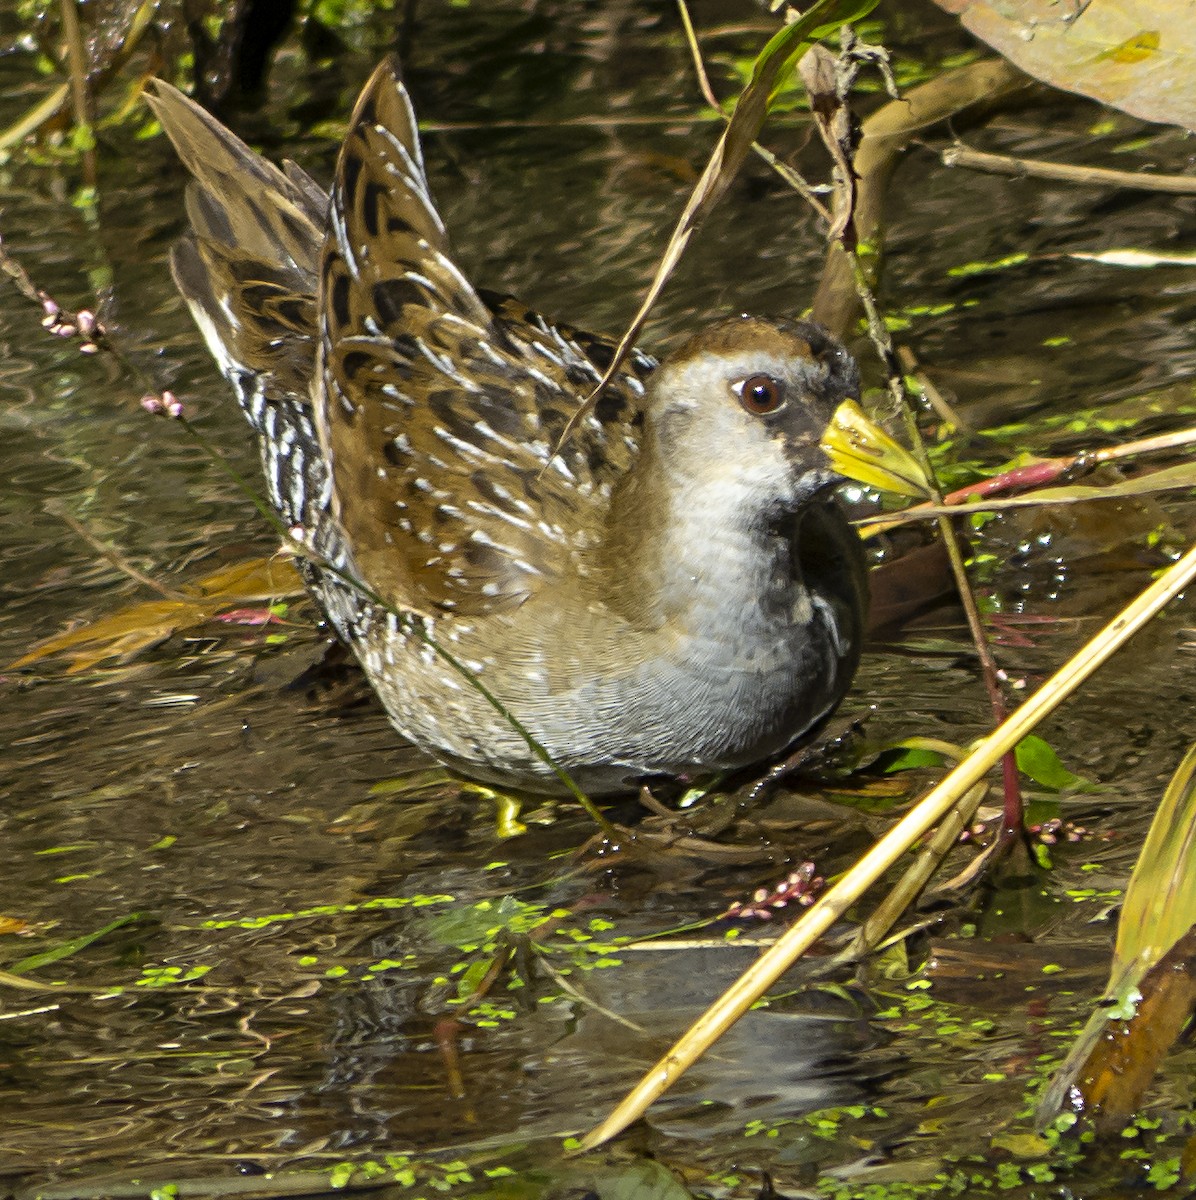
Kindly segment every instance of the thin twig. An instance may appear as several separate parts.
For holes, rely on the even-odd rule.
[[[494,130],[526,130],[584,128],[616,129],[641,127],[650,128],[664,128],[685,125],[711,125],[720,119],[720,114],[701,111],[691,111],[666,115],[646,114],[591,114],[576,117],[520,118],[466,121],[420,121],[421,133],[437,134],[444,133],[479,132]],[[796,126],[801,123],[792,119],[788,124]]]
[[[921,368],[912,350],[907,346],[899,346],[896,350],[898,361],[905,376],[912,378],[930,406],[941,419],[958,431],[967,431],[970,427],[949,402],[945,398],[934,383]]]
[[[581,990],[548,961],[547,955],[541,955],[538,960],[538,968],[544,971],[562,991],[571,996],[575,1001],[617,1024],[639,1035],[648,1036],[650,1032],[640,1025],[599,1003]]]
[[[145,587],[156,592],[168,600],[179,601],[193,599],[181,591],[162,584],[137,568],[115,549],[100,540],[60,504],[52,502],[46,505],[46,510],[66,524],[98,554],[109,562],[121,572]]]
[[[843,256],[849,265],[859,303],[863,306],[869,335],[884,369],[894,412],[902,415],[909,442],[935,497],[941,496],[906,388],[904,374],[889,332],[878,307],[869,274],[858,249],[855,215],[857,173],[854,163],[857,147],[848,113],[849,92],[859,71],[867,63],[887,72],[887,61],[880,50],[845,42],[837,65],[825,50],[818,71],[803,72],[820,132],[835,164],[834,178],[838,195],[830,254]],[[999,673],[966,572],[963,554],[949,516],[937,518],[941,537],[949,559],[964,613],[979,657],[981,672],[996,724],[1004,721],[1007,711]],[[1004,837],[1012,840],[1021,829],[1023,808],[1016,765],[1011,754],[1004,763]]]
[[[0,133],[0,151],[6,151],[22,142],[61,111],[70,95],[70,83],[64,83],[55,88],[12,125]]]
[[[846,948],[834,957],[836,964],[857,961],[877,947],[906,910],[920,894],[949,851],[958,844],[961,835],[972,823],[980,803],[987,791],[987,785],[982,782],[976,785],[946,814],[920,848],[913,862],[880,903],[868,915]]]
[[[860,141],[853,161],[858,176],[855,224],[861,251],[868,254],[868,265],[874,279],[879,273],[883,244],[883,209],[888,180],[906,146],[919,131],[946,119],[962,120],[1008,96],[1012,91],[1028,85],[1027,78],[1005,59],[980,60],[945,72],[872,113],[863,123]],[[813,303],[813,317],[840,337],[846,336],[853,326],[860,307],[852,280],[853,270],[844,252],[836,245],[829,251]]]
[[[887,387],[896,407],[901,412],[910,444],[931,485],[937,504],[941,496],[913,407],[908,401],[901,369],[889,333],[881,315],[864,268],[857,253],[849,251],[858,295],[865,312],[870,337],[887,373]],[[963,553],[950,516],[938,516],[936,521],[950,564],[965,617],[979,657],[981,674],[997,726],[1006,719],[1007,710],[999,672],[966,570]],[[1011,844],[1021,830],[1023,806],[1015,758],[1010,752],[1003,762],[1004,792],[1004,815],[1002,835]]]
[[[957,142],[941,152],[941,162],[948,167],[962,167],[993,174],[1047,179],[1083,185],[1131,189],[1173,194],[1196,194],[1196,175],[1153,174],[1148,172],[1134,172],[1012,157],[976,150]]]
[[[0,269],[12,279],[15,285],[22,295],[38,306],[42,306],[44,293],[39,291],[22,265],[8,253],[0,236]]]
[[[1104,487],[1069,488],[1067,494],[1059,494],[1046,486],[1065,475],[1081,472],[1126,458],[1196,444],[1196,429],[1191,427],[1112,446],[1083,451],[1076,455],[1039,460],[964,486],[944,496],[941,504],[926,502],[892,513],[866,519],[858,526],[861,536],[867,538],[900,525],[937,516],[947,507],[958,516],[1049,503],[1076,502],[1124,497],[1127,493],[1126,486],[1115,484]],[[1160,491],[1167,487],[1191,487],[1190,470],[1166,468],[1141,478],[1148,481],[1163,476],[1150,490]],[[1035,489],[1013,499],[994,499],[1002,494],[1027,488]]]

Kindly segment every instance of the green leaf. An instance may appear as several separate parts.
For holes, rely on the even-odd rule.
[[[1092,783],[1072,773],[1065,768],[1052,747],[1043,739],[1034,735],[1029,735],[1016,746],[1015,755],[1018,769],[1036,783],[1053,791],[1060,791],[1068,788],[1093,789]]]
[[[940,753],[926,749],[914,748],[906,748],[898,751],[891,756],[886,756],[881,769],[886,774],[921,768],[942,766],[945,757]]]

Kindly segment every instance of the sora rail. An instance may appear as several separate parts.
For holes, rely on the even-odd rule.
[[[329,196],[292,162],[276,168],[169,84],[154,83],[149,100],[192,177],[185,200],[192,230],[173,250],[174,278],[258,438],[271,502],[311,555],[300,565],[335,632],[352,648],[397,729],[419,747],[469,776],[508,787],[554,792],[562,785],[513,728],[424,638],[444,648],[479,679],[584,788],[596,794],[626,789],[640,776],[732,770],[780,753],[831,711],[847,691],[857,664],[868,601],[861,546],[830,490],[840,479],[820,445],[834,412],[858,392],[858,371],[848,352],[812,322],[737,317],[712,323],[660,363],[636,351],[557,454],[551,454],[568,420],[611,362],[613,343],[543,319],[521,305],[476,291],[455,263],[427,184],[414,115],[393,61],[376,70],[357,103]],[[326,564],[363,582],[402,617],[357,592]]]

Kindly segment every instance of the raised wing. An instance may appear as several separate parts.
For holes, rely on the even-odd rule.
[[[429,194],[413,113],[392,61],[378,68],[360,98],[338,164],[321,273],[319,420],[333,479],[333,506],[364,580],[402,608],[480,614],[520,604],[547,581],[573,569],[579,531],[600,526],[612,484],[636,453],[642,377],[655,365],[643,355],[614,383],[596,410],[551,462],[548,457],[571,412],[600,377],[587,351],[600,356],[606,342],[552,326],[509,300],[489,306],[451,260],[445,230]]]

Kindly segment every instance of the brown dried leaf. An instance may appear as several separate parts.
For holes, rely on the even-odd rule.
[[[1139,1102],[1160,1061],[1185,1026],[1196,1004],[1196,803],[1196,748],[1193,744],[1168,785],[1125,892],[1110,980],[1104,992],[1108,1000],[1096,1009],[1044,1096],[1039,1111],[1040,1124],[1050,1121],[1062,1107],[1085,1111],[1107,1127],[1123,1124]]]
[[[836,57],[822,45],[814,45],[799,64],[799,71],[810,100],[811,110],[823,141],[832,158],[835,183],[832,224],[827,235],[829,241],[842,240],[847,249],[855,249],[856,239],[852,227],[856,190],[856,176],[853,164],[858,134],[853,127],[852,114],[839,90]]]
[[[1132,1015],[1108,1018],[1100,1012],[1101,1032],[1068,1093],[1073,1108],[1080,1106],[1103,1129],[1111,1131],[1122,1128],[1137,1109],[1161,1061],[1187,1025],[1196,1004],[1196,932],[1189,932],[1172,947],[1138,983],[1139,998],[1134,1002]]]
[[[57,653],[72,652],[68,675],[85,670],[110,657],[125,657],[158,643],[171,635],[176,629],[200,624],[212,614],[212,605],[187,601],[159,600],[136,604],[100,619],[46,639],[9,665],[9,669],[17,669]]]

